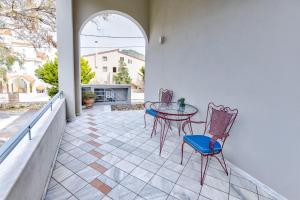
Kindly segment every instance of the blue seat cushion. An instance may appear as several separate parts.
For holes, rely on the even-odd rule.
[[[209,148],[209,144],[212,138],[204,135],[187,135],[183,137],[183,140],[190,145],[195,149],[203,154],[207,154],[216,153],[220,152],[222,149],[221,144],[217,141],[216,140],[214,144],[213,151]]]
[[[150,108],[151,109],[146,109],[146,113],[154,117],[158,116],[157,115],[157,112],[154,110]]]

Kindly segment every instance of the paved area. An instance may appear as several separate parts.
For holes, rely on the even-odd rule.
[[[19,93],[19,102],[45,102],[49,101],[49,95],[48,97],[47,93]],[[8,94],[4,93],[0,93],[0,103],[9,103]]]
[[[37,113],[37,110],[27,110],[29,111],[21,112],[1,111],[0,112],[0,121],[1,119],[0,128],[0,147],[13,135],[18,132],[18,130],[24,126],[31,118],[36,111]]]
[[[132,90],[131,93],[131,102],[134,103],[143,103],[144,101],[144,93],[136,92]]]
[[[159,134],[150,139],[150,127],[143,129],[143,111],[132,111],[100,112],[95,108],[85,110],[83,114],[67,125],[49,186],[46,195],[46,200],[62,200],[66,199],[73,200],[78,199],[83,200],[106,199],[122,200],[139,199],[147,199],[151,200],[160,199],[176,200],[185,199],[205,200],[209,199],[216,200],[228,199],[233,200],[243,199],[256,200],[268,200],[273,198],[254,184],[230,168],[228,176],[224,173],[220,165],[212,159],[209,164],[209,169],[203,187],[199,183],[200,172],[200,156],[196,154],[186,145],[183,165],[180,165],[180,146],[182,138],[175,133],[169,133],[161,156],[159,156]]]

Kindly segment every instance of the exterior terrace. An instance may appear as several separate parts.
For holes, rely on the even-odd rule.
[[[103,112],[97,105],[95,108],[86,110],[72,122],[67,124],[61,143],[50,183],[46,195],[46,200],[68,199],[121,199],[147,199],[151,200],[158,199],[196,199],[203,200],[210,199],[214,200],[237,199],[265,200],[276,199],[263,189],[244,176],[240,174],[238,168],[232,165],[229,170],[229,177],[225,174],[222,168],[215,159],[211,159],[203,188],[200,184],[200,156],[190,148],[185,148],[184,164],[180,166],[180,161],[182,137],[174,131],[168,135],[162,154],[159,157],[159,135],[150,138],[151,127],[144,129],[143,111],[123,111]]]
[[[64,93],[58,100],[48,105],[48,109],[31,123],[12,141],[0,149],[0,199],[34,200],[44,198],[50,199],[87,198],[92,194],[100,198],[124,199],[137,198],[157,198],[203,199],[299,199],[298,183],[300,178],[299,170],[300,166],[299,151],[300,142],[298,133],[300,129],[299,116],[300,108],[299,75],[300,29],[298,23],[300,19],[300,2],[292,0],[258,0],[120,0],[56,0],[57,24],[58,61],[59,90]],[[90,110],[82,110],[82,102],[79,61],[80,55],[80,38],[81,30],[89,20],[96,16],[109,13],[118,14],[128,18],[139,27],[146,41],[145,69],[145,101],[157,101],[158,88],[167,88],[173,90],[175,100],[184,97],[186,101],[199,109],[196,119],[204,119],[205,108],[210,101],[239,109],[239,114],[224,150],[224,154],[230,168],[228,177],[223,174],[212,159],[202,188],[199,182],[199,157],[186,147],[183,166],[179,165],[181,138],[175,133],[168,135],[161,157],[158,156],[158,135],[150,139],[150,127],[143,129],[143,112],[99,112],[96,107]]]

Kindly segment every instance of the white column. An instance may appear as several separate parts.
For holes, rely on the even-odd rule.
[[[26,88],[27,86],[26,91],[27,89],[26,93],[30,93],[30,82],[26,81],[25,80],[26,84]]]
[[[58,56],[58,72],[59,86],[59,90],[63,92],[66,99],[67,115],[67,120],[70,121],[75,118],[75,107],[76,103],[75,98],[74,61],[73,29],[72,10],[72,0],[60,0],[56,2],[56,12],[57,34]]]
[[[75,48],[74,55],[74,71],[75,89],[75,112],[77,116],[81,114],[82,108],[81,89],[81,78],[80,73],[81,75],[80,58],[80,50],[79,37],[80,37],[78,32],[74,32],[74,50]]]

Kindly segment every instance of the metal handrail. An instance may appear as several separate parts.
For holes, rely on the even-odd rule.
[[[49,107],[50,108],[52,112],[52,107],[54,103],[55,103],[57,99],[62,97],[63,92],[61,91],[60,91],[46,104],[36,113],[34,115],[30,121],[21,129],[0,147],[0,165],[5,159],[13,150],[24,137],[27,133],[30,141],[31,139],[31,129],[38,121],[44,114],[44,113],[48,111]]]

